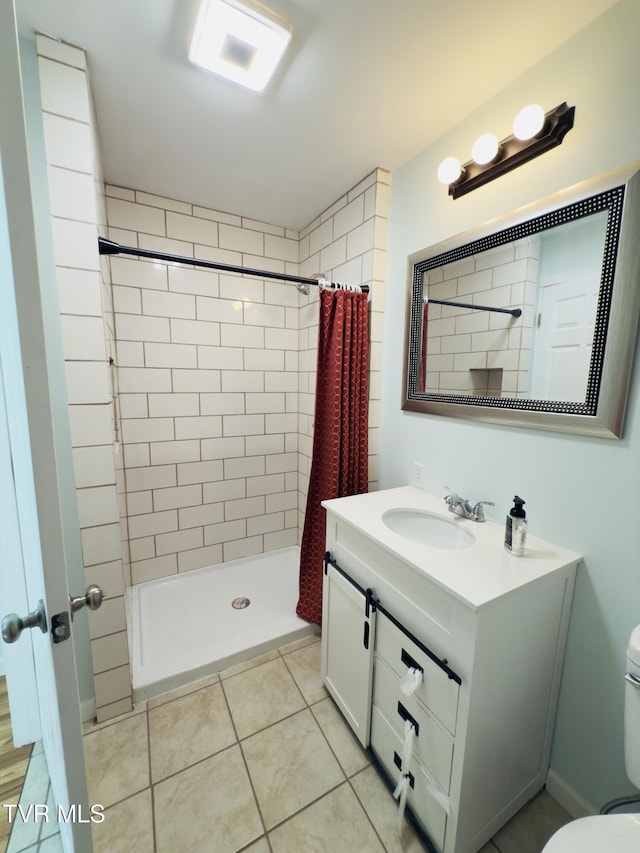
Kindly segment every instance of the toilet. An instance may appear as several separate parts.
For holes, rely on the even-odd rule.
[[[582,818],[571,822],[555,833],[543,849],[543,853],[614,853],[638,853],[640,849],[640,812],[623,814],[607,814]],[[627,674],[625,678],[625,709],[624,714],[625,766],[628,777],[635,786],[640,788],[640,624],[632,632],[627,650]]]

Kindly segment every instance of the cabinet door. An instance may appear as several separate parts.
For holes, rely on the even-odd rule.
[[[368,746],[370,735],[375,612],[366,613],[366,597],[356,585],[329,563],[324,579],[323,600],[322,657],[322,676],[326,687],[364,747]]]

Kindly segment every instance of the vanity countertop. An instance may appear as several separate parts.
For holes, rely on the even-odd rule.
[[[580,555],[531,535],[527,537],[524,557],[514,557],[504,549],[504,525],[489,519],[482,523],[459,517],[447,511],[443,497],[437,497],[412,486],[395,488],[324,501],[322,505],[338,518],[350,524],[383,548],[425,574],[430,579],[475,609],[545,575],[580,561]],[[443,549],[409,539],[396,533],[387,527],[382,520],[383,513],[396,509],[421,510],[438,515],[467,529],[474,535],[475,541],[470,547],[457,549]]]

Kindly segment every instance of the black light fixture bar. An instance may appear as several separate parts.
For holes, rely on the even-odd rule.
[[[473,159],[462,165],[462,177],[449,185],[449,194],[455,199],[493,180],[561,144],[568,131],[573,127],[575,110],[574,106],[570,107],[564,102],[546,113],[542,130],[530,140],[519,140],[513,134],[501,141],[496,158],[488,164],[479,165]]]
[[[509,314],[514,317],[520,317],[522,313],[521,308],[510,309],[493,307],[455,301],[428,298],[427,302],[430,303],[468,309]]]
[[[300,284],[317,286],[321,281],[316,278],[302,277],[284,273],[262,270],[183,256],[138,248],[123,246],[114,241],[98,236],[99,255],[111,255],[120,254],[131,255],[163,262],[183,264],[203,268],[284,281]],[[365,293],[369,292],[369,287],[365,285],[360,287],[361,291]]]

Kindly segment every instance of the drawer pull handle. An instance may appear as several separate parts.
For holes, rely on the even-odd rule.
[[[419,724],[407,710],[399,700],[397,707],[397,711],[401,718],[405,721],[409,721],[415,730],[415,736],[418,737],[419,733]]]
[[[412,668],[424,673],[424,670],[413,658],[404,648],[402,648],[401,661],[408,668]]]
[[[402,771],[402,760],[398,753],[394,751],[394,763],[397,768]],[[411,772],[407,771],[403,773],[409,780],[410,787],[413,789],[415,784],[414,776]]]
[[[424,674],[422,670],[413,668],[409,668],[406,673],[401,679],[399,683],[400,690],[404,695],[408,697],[412,696],[415,692],[423,683]]]

